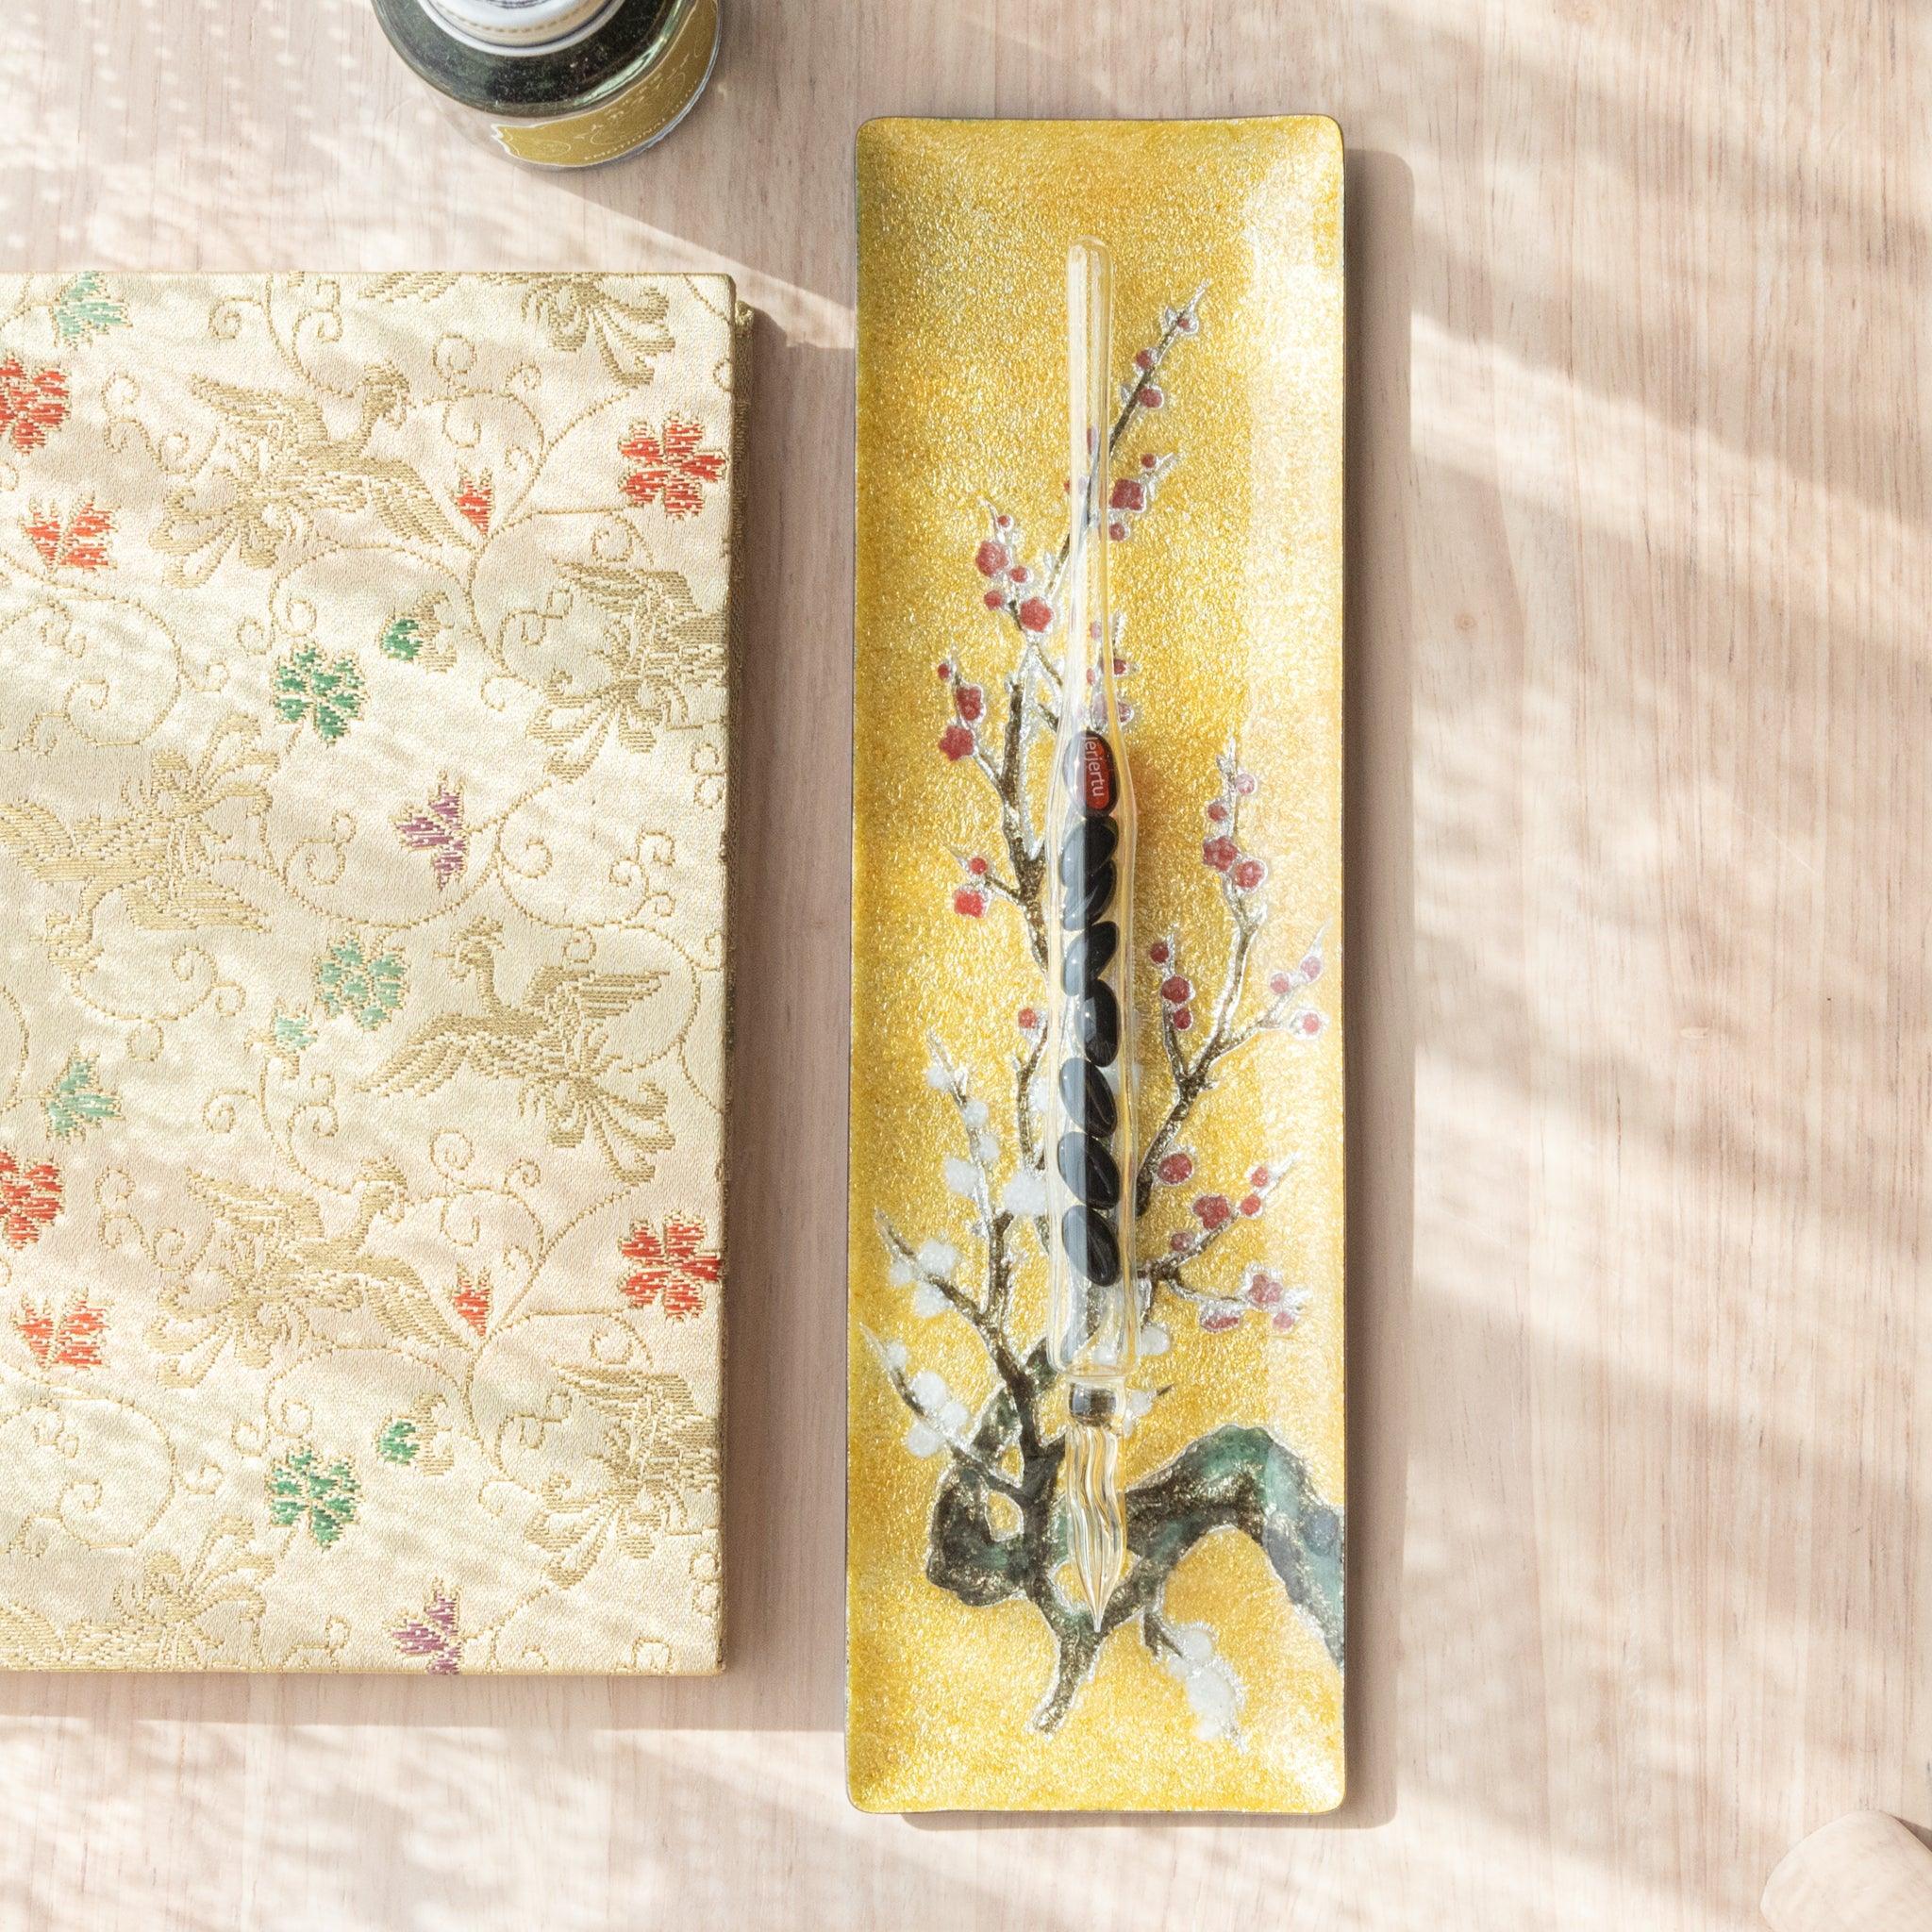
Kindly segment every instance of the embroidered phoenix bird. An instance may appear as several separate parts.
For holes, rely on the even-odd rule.
[[[504,941],[499,924],[487,918],[469,924],[447,956],[454,977],[475,982],[479,1013],[445,1015],[424,1024],[368,1082],[369,1091],[431,1093],[463,1072],[516,1085],[520,1108],[541,1117],[550,1145],[574,1148],[591,1136],[614,1173],[628,1183],[649,1179],[656,1170],[652,1156],[673,1144],[660,1087],[637,1082],[634,1094],[613,1086],[610,1076],[625,1070],[625,1059],[608,1044],[609,1026],[657,991],[664,977],[661,972],[599,973],[587,966],[553,963],[539,969],[517,1002],[506,1002],[496,988],[496,960]]]
[[[149,1327],[148,1341],[168,1359],[162,1376],[175,1384],[198,1384],[227,1345],[247,1368],[267,1368],[278,1346],[306,1339],[319,1311],[347,1314],[365,1309],[392,1337],[434,1346],[461,1345],[416,1269],[399,1258],[374,1252],[368,1242],[377,1218],[396,1215],[407,1198],[404,1176],[391,1161],[378,1160],[364,1168],[347,1225],[326,1234],[318,1204],[306,1194],[262,1188],[197,1172],[187,1175],[188,1190],[212,1215],[214,1226],[187,1269],[164,1284],[159,1298],[162,1312]]]
[[[553,1580],[567,1588],[583,1580],[608,1547],[633,1559],[648,1557],[665,1537],[702,1533],[714,1519],[720,1471],[715,1422],[700,1410],[686,1381],[678,1375],[626,1367],[591,1364],[575,1368],[558,1367],[558,1375],[575,1399],[607,1418],[601,1445],[574,1478],[555,1474],[544,1483],[540,1506],[526,1524],[527,1538],[554,1558],[547,1568]]]
[[[183,558],[182,573],[188,582],[205,583],[232,547],[249,568],[271,569],[291,539],[311,528],[323,512],[349,518],[373,513],[398,538],[436,544],[461,540],[456,528],[411,464],[370,452],[378,425],[401,426],[410,399],[408,380],[392,363],[372,364],[357,386],[358,419],[345,435],[331,435],[322,408],[311,396],[238,387],[205,375],[191,378],[190,389],[222,420],[221,460],[193,483],[169,492],[153,541],[157,548]]]
[[[79,900],[72,913],[49,915],[44,936],[51,955],[73,972],[85,969],[99,954],[95,924],[104,906],[112,899],[134,926],[148,931],[189,931],[215,925],[265,931],[268,920],[259,908],[214,874],[217,862],[239,856],[212,820],[219,808],[239,803],[245,817],[260,821],[271,802],[264,781],[278,766],[278,753],[258,741],[255,721],[236,713],[218,725],[196,763],[169,749],[155,753],[146,777],[126,795],[123,810],[88,815],[70,828],[48,805],[32,798],[0,804],[0,840],[42,884],[79,884]]]

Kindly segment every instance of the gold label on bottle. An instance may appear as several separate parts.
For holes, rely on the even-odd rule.
[[[496,122],[492,131],[505,150],[518,159],[551,167],[589,167],[616,158],[659,139],[681,118],[705,86],[715,55],[719,30],[718,0],[698,0],[660,60],[616,97],[596,108],[541,122]]]

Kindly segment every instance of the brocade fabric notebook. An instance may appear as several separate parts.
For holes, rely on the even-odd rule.
[[[0,1662],[16,1668],[707,1673],[721,1661],[720,1435],[734,375],[742,323],[727,278],[608,275],[142,275],[91,273],[0,279]]]
[[[1343,308],[1341,138],[1332,121],[1308,116],[1226,122],[875,121],[858,135],[858,517],[848,1490],[848,1779],[863,1808],[1328,1810],[1343,1795],[1344,1510],[1341,852]],[[1069,1585],[1063,1493],[1069,1396],[1046,1336],[1048,1014],[1077,988],[1049,974],[1046,808],[1066,623],[1068,249],[1085,236],[1113,256],[1114,370],[1105,538],[1111,561],[1114,659],[1135,799],[1131,1161],[1110,1185],[1135,1191],[1139,1342],[1118,1451],[1129,1561],[1096,1619]]]

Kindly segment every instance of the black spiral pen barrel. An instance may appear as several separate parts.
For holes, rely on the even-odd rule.
[[[1070,1198],[1060,1216],[1059,1236],[1069,1267],[1095,1289],[1116,1287],[1123,1274],[1121,1105],[1124,970],[1118,913],[1123,857],[1117,761],[1103,735],[1083,731],[1070,747],[1069,805],[1057,857],[1061,998],[1066,1006],[1057,1040],[1059,1124],[1053,1149],[1058,1174]],[[1069,1366],[1077,1365],[1092,1341],[1077,1330],[1090,1324],[1095,1312],[1090,1307],[1068,1340]]]

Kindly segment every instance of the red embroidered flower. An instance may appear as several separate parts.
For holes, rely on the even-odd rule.
[[[1323,1021],[1320,1014],[1311,1010],[1303,1014],[1299,1023],[1299,1030],[1304,1036],[1312,1038],[1322,1032]]]
[[[1267,876],[1267,868],[1264,861],[1257,858],[1247,857],[1241,859],[1233,868],[1231,875],[1237,888],[1244,891],[1250,891],[1257,888]]]
[[[1208,1332],[1224,1332],[1238,1325],[1241,1318],[1241,1310],[1238,1306],[1223,1302],[1203,1306],[1198,1319],[1200,1327]]]
[[[1225,1196],[1217,1193],[1199,1197],[1192,1203],[1192,1210],[1208,1231],[1212,1232],[1227,1224],[1234,1217],[1234,1208]]]
[[[65,1309],[58,1312],[47,1305],[23,1300],[13,1317],[14,1325],[41,1367],[54,1365],[79,1370],[97,1368],[102,1365],[98,1338],[105,1332],[105,1315],[83,1295]]]
[[[1157,386],[1145,383],[1138,391],[1137,399],[1142,408],[1150,410],[1158,409],[1163,406],[1165,399],[1163,391]]]
[[[24,1165],[13,1154],[0,1150],[0,1234],[17,1250],[36,1241],[61,1210],[62,1186],[58,1167],[46,1160]]]
[[[1174,1005],[1185,1004],[1191,999],[1193,990],[1191,982],[1184,975],[1173,974],[1162,981],[1159,990],[1162,1000]]]
[[[985,877],[990,872],[990,861],[982,855],[974,855],[966,861],[966,870],[975,877]]]
[[[722,1255],[704,1251],[705,1228],[701,1222],[672,1215],[664,1217],[661,1235],[645,1223],[639,1223],[621,1244],[621,1254],[642,1264],[628,1276],[622,1289],[625,1298],[641,1308],[659,1304],[666,1316],[682,1320],[700,1311],[706,1290],[717,1286],[722,1273]]]
[[[1203,861],[1216,871],[1225,873],[1232,867],[1239,857],[1239,850],[1232,838],[1223,833],[1203,842]]]
[[[46,365],[29,372],[16,352],[0,360],[0,441],[10,441],[15,450],[23,456],[43,445],[50,432],[59,426],[67,417],[69,393],[66,375],[59,368]]]
[[[1239,1205],[1239,1212],[1245,1218],[1254,1218],[1261,1212],[1264,1204],[1262,1196],[1257,1192],[1251,1191],[1242,1198]]]
[[[702,447],[703,426],[691,419],[675,415],[665,419],[661,434],[640,423],[618,446],[621,455],[641,466],[623,478],[624,494],[639,507],[660,501],[667,517],[681,519],[697,513],[703,508],[705,485],[719,483],[725,474],[726,457],[723,451]]]
[[[1149,947],[1148,952],[1150,960],[1157,965],[1166,965],[1171,958],[1171,948],[1168,941],[1163,939],[1154,941]]]
[[[939,747],[949,760],[956,762],[971,755],[976,741],[973,730],[967,724],[955,721],[946,726],[938,740]]]
[[[64,522],[58,510],[34,504],[22,527],[48,567],[92,571],[108,567],[110,561],[106,542],[113,531],[111,513],[98,508],[89,497],[70,512]]]
[[[1294,976],[1285,972],[1277,972],[1272,975],[1269,981],[1270,992],[1278,997],[1283,997],[1293,991],[1298,982]]]
[[[474,478],[466,472],[459,476],[459,487],[455,501],[458,511],[481,533],[487,533],[493,509],[493,480],[487,470]]]
[[[1145,508],[1147,499],[1145,484],[1136,478],[1121,478],[1113,484],[1109,499],[1109,507],[1114,509],[1140,512]]]
[[[1010,557],[1005,545],[991,539],[981,541],[974,557],[975,567],[982,575],[993,577],[1003,574],[1009,568]]]
[[[1176,1031],[1181,1032],[1191,1030],[1192,1023],[1191,1009],[1184,1007],[1173,1010],[1172,1023]]]
[[[1301,962],[1299,970],[1303,982],[1311,982],[1319,976],[1323,969],[1323,960],[1320,952],[1312,950]]]
[[[1017,614],[1020,625],[1028,632],[1041,633],[1050,628],[1054,618],[1052,607],[1046,600],[1036,595],[1025,600],[1020,605]]]
[[[1272,1177],[1271,1171],[1267,1165],[1259,1164],[1251,1170],[1249,1177],[1252,1187],[1262,1188],[1268,1186]]]
[[[1003,608],[1006,600],[1004,594],[996,590],[990,590],[984,593],[983,601],[987,608],[997,611]]]
[[[1229,815],[1228,808],[1224,801],[1217,799],[1208,803],[1205,809],[1206,816],[1209,822],[1217,824],[1225,823]]]
[[[1185,1151],[1176,1150],[1168,1154],[1158,1163],[1156,1171],[1158,1179],[1164,1185],[1181,1185],[1191,1178],[1194,1171],[1195,1164],[1192,1156]]]
[[[970,724],[976,723],[984,712],[984,696],[982,689],[976,685],[960,683],[955,686],[955,701],[958,716]]]
[[[1041,1024],[1041,1017],[1038,1009],[1030,1006],[1023,1006],[1016,1014],[1016,1024],[1020,1030],[1028,1034],[1038,1031]]]
[[[458,1269],[452,1304],[458,1315],[480,1336],[485,1335],[491,1308],[492,1293],[487,1274],[474,1276]]]
[[[960,915],[976,919],[983,915],[987,907],[987,894],[977,887],[961,887],[955,891],[953,897],[954,910]]]

